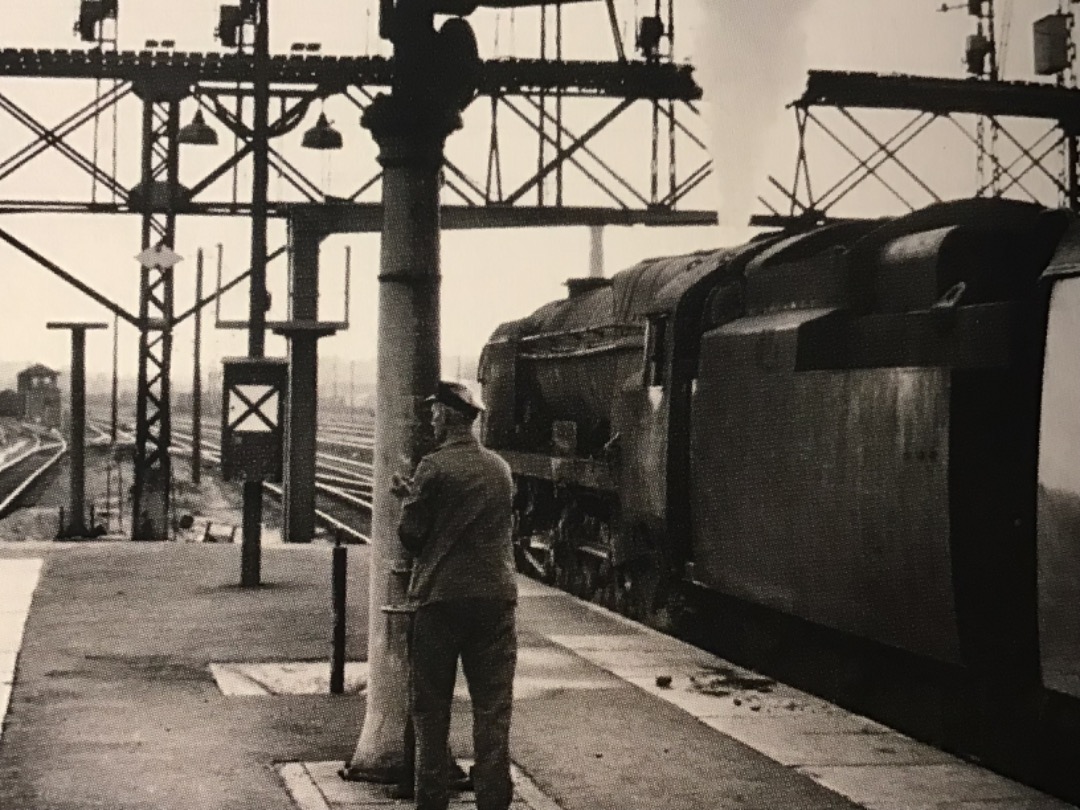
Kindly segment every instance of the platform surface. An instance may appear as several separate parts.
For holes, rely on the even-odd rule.
[[[389,800],[382,788],[340,781],[335,770],[351,754],[364,715],[367,548],[350,548],[347,694],[327,695],[330,626],[330,549],[318,546],[266,548],[263,557],[263,589],[239,590],[239,547],[196,544],[7,544],[0,545],[0,708],[6,711],[0,743],[0,808],[7,810],[143,809],[340,810],[411,805]],[[1070,806],[828,704],[523,578],[519,612],[520,650],[512,744],[517,810],[760,808],[912,810],[1062,810]],[[467,695],[460,687],[451,741],[457,756],[471,756]],[[451,807],[472,807],[471,794],[462,794]]]

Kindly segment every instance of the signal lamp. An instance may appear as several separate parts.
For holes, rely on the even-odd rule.
[[[75,32],[79,34],[80,39],[85,42],[96,42],[98,38],[98,25],[106,16],[102,0],[81,0],[79,15],[74,28]]]
[[[219,24],[216,34],[221,43],[227,47],[239,47],[240,36],[244,23],[244,16],[240,6],[221,5],[219,16]]]
[[[661,17],[649,16],[641,19],[636,43],[639,50],[646,58],[652,59],[658,56],[661,41],[665,33],[665,27]]]
[[[304,148],[316,150],[340,150],[343,146],[343,139],[341,133],[334,128],[328,120],[325,113],[321,113],[315,125],[304,133],[302,144]]]
[[[201,109],[197,110],[191,123],[181,128],[178,133],[178,142],[182,144],[195,145],[217,145],[219,141],[216,131],[206,123]]]

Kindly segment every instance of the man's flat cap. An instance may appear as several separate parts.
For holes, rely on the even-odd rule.
[[[437,393],[424,400],[429,403],[438,402],[470,417],[474,417],[484,410],[483,406],[474,396],[468,387],[461,383],[446,381],[439,381],[437,388]]]

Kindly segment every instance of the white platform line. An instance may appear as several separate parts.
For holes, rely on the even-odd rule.
[[[43,560],[39,558],[19,558],[15,559],[0,559],[0,743],[2,739],[13,686],[19,650],[21,646],[26,619],[28,615],[34,591],[40,578]]]
[[[511,774],[516,794],[533,810],[562,810],[562,806],[542,791],[528,775],[515,765],[511,765],[512,770]]]
[[[389,786],[363,782],[350,782],[342,780],[337,774],[343,763],[339,761],[325,762],[297,762],[278,764],[277,770],[289,794],[298,810],[383,810],[412,807],[413,801],[392,799],[388,795]],[[511,774],[514,790],[512,808],[527,806],[530,810],[562,810],[562,806],[546,795],[530,777],[516,765],[511,764]],[[475,807],[473,794],[469,793],[451,793],[450,807],[459,810]],[[466,770],[471,764],[471,760],[463,759],[458,761]]]
[[[287,763],[279,767],[279,772],[288,792],[296,806],[302,810],[331,810],[303,763]]]

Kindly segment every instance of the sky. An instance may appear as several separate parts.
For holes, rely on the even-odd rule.
[[[675,59],[695,63],[707,97],[694,129],[708,140],[718,171],[687,203],[720,212],[721,227],[672,229],[606,229],[605,262],[608,274],[644,258],[740,242],[752,234],[745,224],[759,193],[781,202],[765,177],[791,178],[795,155],[794,120],[785,105],[801,93],[808,67],[963,76],[962,49],[974,22],[962,11],[940,13],[934,0],[676,0]],[[588,273],[589,235],[585,228],[444,233],[442,244],[442,348],[445,356],[475,356],[499,322],[521,317],[565,293],[564,280]],[[138,217],[5,214],[0,225],[131,311],[137,308],[139,231]],[[106,312],[5,245],[0,246],[6,288],[0,298],[0,342],[5,360],[28,360],[66,369],[70,352],[67,334],[45,330],[46,320],[111,320]],[[378,235],[332,237],[323,246],[322,314],[335,321],[343,316],[345,246],[352,248],[351,329],[320,344],[323,357],[367,361],[375,355]],[[293,42],[319,42],[329,54],[388,52],[375,33],[374,0],[271,0],[271,49],[285,53]],[[213,50],[217,0],[120,0],[120,47],[137,49],[148,39],[175,39],[179,50]],[[226,277],[248,266],[249,234],[244,220],[180,218],[176,250],[185,258],[176,271],[177,310],[192,303],[197,250],[205,250],[208,286],[215,282],[217,245],[222,243]],[[372,165],[374,148],[353,107],[332,98],[312,113],[300,132],[323,110],[343,133],[347,149],[328,157],[298,149],[299,132],[281,148],[303,169],[339,194],[355,187]],[[82,48],[71,32],[78,0],[6,0],[0,47]],[[48,125],[59,121],[94,97],[93,81],[0,79],[0,91]],[[3,198],[87,199],[90,180],[56,155],[39,158],[0,184]],[[474,19],[483,56],[537,55],[539,11],[478,12]],[[1057,9],[1057,0],[999,0],[999,15],[1011,20],[1004,61],[1006,78],[1031,79],[1031,20]],[[566,10],[566,58],[611,59],[614,48],[603,3],[588,3]],[[967,193],[973,186],[973,160],[954,137],[930,138],[912,154],[928,163],[950,192]],[[640,180],[647,110],[639,110],[597,142],[606,162]],[[465,130],[452,135],[447,150],[471,168],[481,165],[487,134],[486,107],[479,101],[467,113]],[[116,140],[120,178],[130,187],[137,177],[139,109],[134,103],[121,107]],[[246,350],[243,335],[214,329],[210,316],[204,369]],[[524,176],[535,159],[531,136],[507,126],[507,171]],[[191,324],[184,324],[175,335],[174,387],[186,389],[191,372]],[[182,177],[197,177],[229,154],[225,138],[218,150],[184,151]],[[896,201],[878,185],[850,201],[860,213],[896,213]],[[89,338],[88,363],[91,374],[109,371],[112,336],[99,332]],[[0,111],[0,160],[30,139],[22,126]],[[276,294],[271,318],[285,318],[285,262],[271,264],[269,285]],[[137,360],[136,332],[121,327],[121,375],[134,377]],[[852,160],[818,137],[823,175],[846,170]],[[652,0],[617,0],[621,26],[629,35],[635,16],[652,8]],[[247,292],[242,289],[224,299],[222,318],[243,318]],[[590,112],[568,104],[567,117],[582,131],[605,107]],[[98,131],[102,160],[111,160],[111,118]],[[567,192],[593,203],[596,194],[571,178]],[[72,141],[89,154],[93,145],[89,127]],[[283,225],[272,223],[270,246],[284,242]],[[285,354],[280,338],[270,337],[268,352]],[[281,181],[271,178],[272,194],[281,191]],[[886,129],[893,123],[884,115],[878,124]]]

